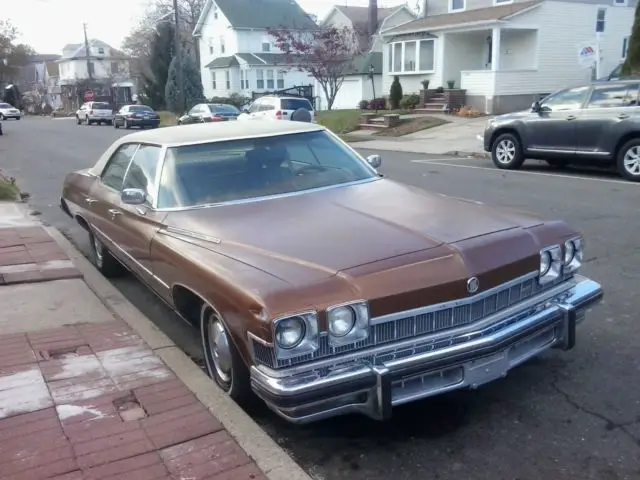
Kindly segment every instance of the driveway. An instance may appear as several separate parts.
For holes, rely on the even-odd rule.
[[[615,177],[587,171],[560,173],[536,166],[517,172],[498,171],[487,161],[377,151],[385,158],[381,171],[388,177],[445,194],[527,210],[547,218],[564,218],[585,232],[587,249],[584,273],[604,284],[605,300],[581,328],[576,349],[563,353],[554,351],[515,370],[508,377],[473,392],[460,392],[398,408],[391,423],[377,423],[361,417],[346,417],[302,427],[288,425],[262,407],[249,413],[316,479],[382,480],[437,479],[535,480],[546,478],[557,480],[631,480],[640,479],[640,357],[640,329],[637,322],[640,309],[640,252],[637,233],[640,229],[640,210],[637,206],[640,186]],[[61,181],[67,171],[91,165],[115,137],[126,133],[109,127],[80,127],[67,120],[25,119],[20,122],[5,122],[6,135],[0,138],[0,168],[17,177],[21,186],[32,194],[32,208],[40,212],[43,219],[66,232],[82,248],[86,248],[86,235],[57,209]],[[118,280],[116,286],[199,363],[201,356],[195,334],[132,278]]]

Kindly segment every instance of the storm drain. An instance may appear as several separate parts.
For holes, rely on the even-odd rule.
[[[81,345],[73,346],[63,348],[47,350],[43,350],[39,351],[41,357],[45,360],[56,360],[63,359],[71,357],[76,357],[82,355],[86,355],[91,353],[90,347],[86,343]]]

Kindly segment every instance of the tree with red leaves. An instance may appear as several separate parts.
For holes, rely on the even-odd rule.
[[[323,89],[327,102],[327,109],[330,111],[336,96],[344,80],[345,75],[354,69],[353,60],[360,53],[354,31],[348,27],[319,27],[313,31],[301,31],[282,28],[269,30],[269,34],[273,37],[278,48],[285,54],[286,62],[296,67],[299,71],[307,73],[317,81]]]

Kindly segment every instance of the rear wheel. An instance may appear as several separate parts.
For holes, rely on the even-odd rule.
[[[109,278],[121,276],[126,273],[126,269],[107,249],[94,234],[91,230],[89,233],[90,241],[90,252],[91,260],[94,265],[105,277]]]
[[[201,309],[200,317],[201,327],[201,335],[206,365],[209,374],[219,386],[223,390],[238,403],[245,404],[255,398],[251,390],[248,369],[234,344],[230,334],[224,322],[218,313],[209,304],[204,304]]]
[[[79,116],[76,115],[76,121],[77,125],[81,125],[82,122]]]
[[[126,129],[130,129],[131,127],[126,119],[125,118],[123,125],[124,128]]]
[[[640,180],[640,138],[630,140],[623,145],[618,152],[617,159],[617,165],[619,173],[628,180],[639,182]]]
[[[0,120],[6,120],[6,119],[4,115],[0,113]]]
[[[510,133],[505,133],[498,136],[494,141],[492,147],[492,161],[499,169],[519,169],[524,162],[524,156],[520,140],[514,135]]]

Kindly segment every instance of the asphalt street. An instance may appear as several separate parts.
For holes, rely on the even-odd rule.
[[[378,423],[354,415],[301,427],[288,425],[262,407],[250,412],[260,425],[316,479],[385,480],[425,479],[522,480],[555,479],[605,480],[640,479],[640,288],[640,208],[640,184],[629,183],[610,173],[581,170],[556,171],[538,164],[516,172],[498,171],[488,160],[450,158],[376,151],[384,157],[380,171],[388,177],[440,193],[533,212],[544,218],[563,218],[584,231],[587,246],[584,273],[603,284],[606,298],[579,330],[577,347],[569,352],[552,351],[511,372],[508,377],[475,391],[460,392],[398,408],[390,423]],[[86,252],[86,235],[57,208],[62,180],[68,171],[90,166],[114,139],[128,132],[105,126],[79,126],[67,119],[24,118],[21,122],[4,122],[5,135],[0,138],[0,169],[17,178],[20,187],[31,194],[30,203],[33,213],[62,231]],[[115,285],[198,363],[201,357],[196,335],[132,277],[117,281]]]

